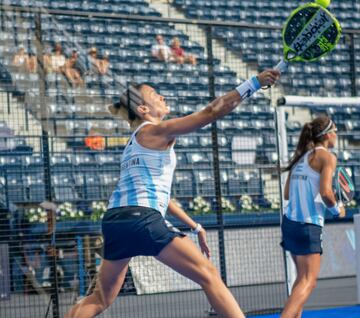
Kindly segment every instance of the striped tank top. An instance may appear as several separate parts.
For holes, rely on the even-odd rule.
[[[109,200],[108,209],[126,206],[141,206],[156,209],[165,217],[170,198],[171,188],[174,172],[176,165],[176,156],[172,145],[168,150],[154,150],[144,147],[137,142],[136,137],[137,132],[144,126],[153,123],[149,122],[143,122],[132,134],[122,155],[121,162],[121,166],[120,179]]]
[[[298,161],[291,171],[289,194],[289,200],[288,205],[285,209],[285,215],[291,220],[303,223],[307,223],[324,226],[324,222],[326,207],[320,195],[320,174],[309,166],[309,155],[315,150],[310,150]],[[323,149],[328,151],[325,147],[317,147],[314,149]]]

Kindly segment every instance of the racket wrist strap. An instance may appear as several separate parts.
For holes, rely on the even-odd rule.
[[[237,91],[240,95],[242,100],[244,100],[252,95],[261,88],[261,85],[257,77],[258,76],[253,76],[253,77],[244,82],[236,88]]]
[[[193,229],[191,229],[191,233],[196,235],[201,231],[202,227],[203,226],[199,223],[197,223],[196,227]]]

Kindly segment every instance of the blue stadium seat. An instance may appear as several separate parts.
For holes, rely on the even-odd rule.
[[[36,174],[40,173],[44,171],[44,164],[43,159],[41,155],[27,155],[29,156],[24,156],[22,159],[22,163],[24,170],[25,173],[30,174]]]
[[[5,179],[5,193],[7,194],[9,202],[18,203],[25,202],[26,200],[23,184],[23,180],[21,174],[17,173],[13,173],[11,174],[9,173]]]
[[[114,174],[114,172],[102,172],[98,174],[99,179],[99,183],[101,187],[101,197],[106,200],[108,199],[115,188],[115,186],[119,179],[119,175],[118,174]]]
[[[41,202],[45,200],[45,190],[44,177],[43,173],[32,173],[28,175],[27,176],[24,183],[26,187],[27,201],[30,202],[37,202],[35,203]]]
[[[179,136],[176,141],[176,145],[179,147],[186,147],[184,148],[193,147],[198,147],[199,145],[198,137],[196,136],[189,135],[185,136]]]
[[[102,198],[101,195],[101,189],[100,182],[97,175],[92,174],[88,173],[76,173],[74,176],[77,193],[80,199],[87,200],[99,200]]]
[[[192,198],[195,194],[195,190],[193,172],[188,170],[177,170],[174,175],[173,185],[172,188],[173,196],[176,197],[187,197]]]
[[[58,154],[53,156],[50,159],[51,170],[55,173],[58,172],[67,172],[72,170],[72,166],[69,155],[65,154],[62,155]]]
[[[52,181],[54,196],[55,200],[59,202],[69,201],[73,201],[79,198],[78,197],[76,190],[75,192],[74,181],[72,175],[68,173],[58,173],[52,175]]]
[[[194,173],[196,184],[196,193],[201,196],[206,197],[214,197],[215,193],[215,188],[213,172],[210,170],[196,170],[198,171],[194,171]]]
[[[208,164],[209,162],[209,158],[206,152],[202,152],[198,151],[197,152],[193,152],[189,153],[186,154],[187,158],[187,162],[190,164],[205,164],[203,163]]]
[[[73,154],[72,157],[72,162],[74,165],[75,170],[88,172],[97,170],[97,167],[95,159],[93,155],[86,153],[81,153],[77,154]]]
[[[99,167],[100,171],[105,172],[111,172],[117,174],[119,173],[120,169],[120,156],[119,154],[111,153],[108,153],[104,154],[95,154],[95,160],[97,164]]]
[[[22,170],[22,159],[20,155],[14,154],[15,155],[1,156],[0,159],[0,166],[2,171],[8,175],[14,174],[19,176],[21,180]]]

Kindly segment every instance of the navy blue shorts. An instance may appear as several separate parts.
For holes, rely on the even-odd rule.
[[[141,255],[146,256],[155,256],[159,254],[161,250],[177,236],[186,236],[181,232],[177,231],[167,226],[164,219],[159,211],[150,208],[138,206],[130,206],[110,209],[105,214],[102,221],[102,231],[104,239],[103,258],[107,260],[117,260]]]
[[[289,219],[284,215],[283,220],[281,227],[282,233],[282,241],[280,244],[284,249],[290,252],[294,255],[305,255],[317,253],[322,254],[322,227],[314,224],[304,223],[293,221]]]

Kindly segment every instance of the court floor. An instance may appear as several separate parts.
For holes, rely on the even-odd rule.
[[[110,308],[98,317],[105,318],[119,317],[124,318],[207,318],[210,307],[204,293],[199,290],[163,294],[135,295],[119,296]],[[301,318],[360,318],[360,306],[353,306],[357,304],[356,295],[356,280],[354,276],[348,278],[320,280],[316,289],[307,303],[308,308]],[[280,311],[285,299],[284,283],[271,285],[246,286],[231,288],[232,292],[246,310],[248,318],[278,318],[280,314],[258,316],[259,308],[267,308],[272,311],[276,307]],[[0,318],[45,317],[50,297],[46,294],[41,295],[33,294],[12,294],[9,300],[0,301]],[[74,298],[77,294],[72,292],[59,293],[60,309],[60,317],[62,317],[71,305]],[[335,309],[319,310],[309,308],[331,308]]]
[[[354,306],[352,307],[346,307],[330,309],[314,310],[307,310],[303,313],[302,318],[360,318],[360,306]],[[276,315],[271,315],[253,316],[250,318],[277,318],[281,316],[278,314],[274,314]]]

